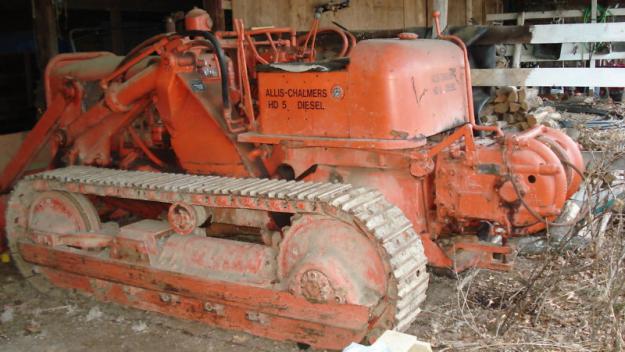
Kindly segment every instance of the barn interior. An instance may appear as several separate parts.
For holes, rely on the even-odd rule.
[[[0,195],[0,349],[4,351],[317,351],[622,351],[625,347],[625,217],[625,104],[625,3],[615,0],[6,0],[0,2]]]

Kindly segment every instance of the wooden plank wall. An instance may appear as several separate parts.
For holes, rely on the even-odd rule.
[[[352,30],[397,29],[410,27],[431,25],[431,18],[432,0],[352,0],[350,7],[335,13],[325,13],[322,17],[322,26],[328,26],[335,21]],[[313,16],[313,9],[315,5],[326,2],[328,0],[232,0],[233,17],[243,19],[247,27],[274,26],[283,26],[294,27],[301,31],[309,29]],[[449,26],[466,24],[466,0],[449,0],[449,7],[448,22]],[[473,17],[479,24],[484,22],[486,5],[494,0],[471,0],[473,4]]]

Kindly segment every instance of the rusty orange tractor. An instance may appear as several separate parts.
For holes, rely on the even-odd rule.
[[[5,216],[10,249],[20,271],[38,288],[45,291],[54,286],[80,290],[101,299],[276,339],[296,341],[322,348],[342,348],[350,342],[375,337],[387,329],[405,329],[416,320],[429,281],[425,265],[459,271],[469,267],[507,269],[508,238],[532,234],[545,228],[580,185],[583,162],[577,145],[563,133],[541,126],[519,134],[504,134],[499,128],[476,125],[473,113],[469,64],[464,44],[455,37],[441,35],[439,40],[419,39],[407,32],[397,38],[357,41],[342,29],[318,30],[318,20],[308,34],[300,38],[292,28],[247,29],[237,20],[233,32],[211,32],[209,16],[197,8],[186,15],[186,32],[164,34],[148,39],[122,58],[106,52],[62,54],[50,61],[45,74],[47,110],[0,179],[2,193],[12,190]],[[317,35],[323,33],[338,36],[341,46],[332,59],[318,61]],[[49,170],[24,176],[24,168],[36,153],[47,145],[53,158]]]

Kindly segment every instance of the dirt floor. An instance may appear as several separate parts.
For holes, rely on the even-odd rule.
[[[0,265],[0,351],[154,351],[265,351],[284,352],[301,350],[296,344],[272,341],[242,333],[223,330],[196,323],[170,318],[154,313],[140,311],[108,303],[103,303],[66,291],[57,297],[42,296],[26,283],[11,265]],[[437,351],[472,351],[485,350],[508,351],[578,351],[603,350],[588,341],[591,327],[579,306],[582,302],[580,291],[584,285],[584,273],[577,273],[554,285],[538,318],[535,309],[527,308],[517,310],[513,328],[506,334],[497,331],[513,303],[520,305],[521,301],[512,299],[523,292],[524,278],[543,264],[545,258],[539,256],[534,258],[518,258],[513,272],[504,273],[481,270],[470,271],[456,278],[431,274],[428,296],[419,320],[407,331],[430,343]],[[564,267],[564,262],[554,261],[555,266]],[[546,277],[547,283],[555,279]]]
[[[47,352],[92,351],[230,351],[234,352],[251,351],[275,351],[280,352],[299,351],[298,347],[291,343],[280,343],[237,332],[232,332],[209,327],[201,324],[169,318],[155,313],[139,311],[113,304],[99,302],[67,291],[58,297],[52,297],[41,295],[22,279],[12,265],[0,264],[0,306],[2,310],[0,317],[0,350],[5,352],[14,351],[43,351]]]

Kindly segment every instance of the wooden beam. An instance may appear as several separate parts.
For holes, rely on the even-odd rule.
[[[208,12],[212,19],[214,24],[214,30],[225,30],[225,20],[223,8],[222,0],[202,0],[203,8]]]
[[[119,0],[65,0],[66,4],[69,9],[86,10],[109,10],[112,8],[116,7],[123,12],[162,12],[183,11],[187,11],[198,4],[200,0],[133,0],[129,1]]]
[[[473,0],[465,0],[465,24],[468,25],[472,25],[473,23]]]
[[[617,22],[613,23],[599,23],[540,25],[531,26],[530,31],[532,35],[530,43],[560,43],[583,42],[587,43],[592,42],[619,42],[625,40],[625,22]]]
[[[521,59],[521,55],[523,47],[523,45],[521,44],[515,44],[515,46],[512,65],[513,68],[520,68]],[[518,14],[517,23],[518,26],[524,26],[525,22],[525,14],[526,13],[522,12]]]
[[[502,44],[539,44],[562,43],[617,42],[625,41],[625,22],[615,22],[613,23],[588,23],[566,24],[558,24],[523,26],[487,26],[487,32],[475,42],[481,45]]]
[[[529,26],[507,26],[492,25],[490,26],[483,26],[488,30],[481,37],[476,40],[476,44],[483,45],[510,44],[529,43],[532,37]]]
[[[623,87],[625,80],[625,68],[526,68],[512,69],[472,69],[471,72],[473,86],[533,86],[538,87],[569,86],[578,87],[582,86],[609,87]]]
[[[56,16],[56,10],[52,0],[33,0],[33,23],[37,47],[37,58],[38,64],[42,72],[50,59],[58,53],[58,42]]]
[[[535,48],[532,44],[523,48],[521,54],[520,62],[534,62],[557,61],[582,61],[590,59],[590,54],[587,45],[583,43],[563,43],[558,58],[554,58],[536,57]],[[595,53],[591,56],[597,60],[608,60],[625,59],[625,50],[620,49],[616,46],[613,46],[613,51],[604,54],[600,53]],[[515,45],[506,45],[506,56],[514,56]]]
[[[579,18],[583,17],[583,10],[561,10],[559,11],[526,12],[525,15],[526,20],[541,19],[566,18]],[[495,22],[510,20],[514,20],[518,17],[518,13],[501,13],[499,14],[487,14],[485,19],[489,22]],[[614,16],[625,16],[625,8],[612,8],[607,10]]]
[[[593,24],[597,22],[597,0],[591,0],[591,21]],[[595,68],[596,66],[596,61],[593,57],[589,64],[590,68]],[[588,92],[590,96],[594,95],[594,87],[590,86]],[[594,43],[593,46],[594,48]]]

